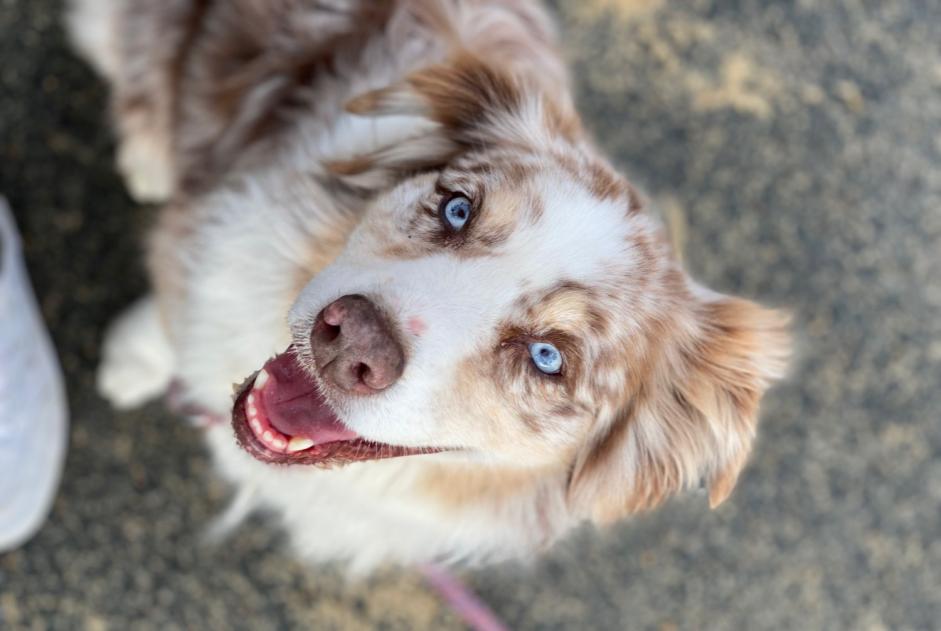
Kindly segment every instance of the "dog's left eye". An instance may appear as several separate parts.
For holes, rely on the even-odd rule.
[[[456,232],[461,231],[471,217],[472,209],[472,203],[467,197],[459,194],[456,194],[444,199],[441,204],[439,210],[442,220],[450,229]]]
[[[539,342],[529,344],[529,351],[534,365],[542,372],[546,374],[557,374],[561,371],[563,360],[561,352],[553,345],[548,343]]]

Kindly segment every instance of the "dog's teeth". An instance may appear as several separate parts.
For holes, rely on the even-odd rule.
[[[247,396],[247,401],[249,405],[254,405],[255,401],[255,399],[254,394],[249,394],[248,398]]]
[[[260,423],[257,419],[251,419],[250,423],[253,430],[255,431],[256,435],[262,433],[262,427]]]
[[[269,378],[269,375],[265,369],[261,369],[258,373],[256,377],[254,382],[253,389],[260,389],[264,387]]]
[[[314,446],[315,442],[309,438],[303,437],[292,437],[287,446],[288,452],[292,453],[304,450]]]
[[[263,434],[263,436],[262,436],[265,441],[271,443],[274,439],[274,437],[271,431],[266,430]]]
[[[249,404],[247,409],[249,417],[254,418],[257,414],[257,409],[254,405],[250,404]]]
[[[280,439],[275,439],[272,443],[277,449],[281,449],[281,450],[285,449],[285,448],[287,444],[284,440]]]

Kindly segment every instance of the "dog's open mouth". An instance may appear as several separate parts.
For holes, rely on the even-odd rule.
[[[246,451],[263,462],[279,464],[308,464],[326,467],[360,461],[373,460],[440,451],[433,448],[412,448],[379,443],[364,439],[344,425],[326,402],[314,381],[297,362],[293,347],[270,360],[241,387],[234,404],[232,422],[238,442]]]

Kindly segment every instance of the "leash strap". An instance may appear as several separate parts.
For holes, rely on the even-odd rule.
[[[428,564],[420,566],[420,571],[426,581],[448,605],[454,613],[466,623],[474,631],[508,631],[508,628],[484,602],[456,577],[441,566]]]

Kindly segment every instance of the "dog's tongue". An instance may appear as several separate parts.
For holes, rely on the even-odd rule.
[[[260,404],[271,425],[283,434],[296,437],[306,437],[318,444],[357,438],[357,434],[347,428],[339,421],[322,396],[314,381],[298,364],[292,347],[270,360],[263,368],[268,377],[256,390],[259,394]],[[260,374],[256,378],[256,384],[265,377]]]

